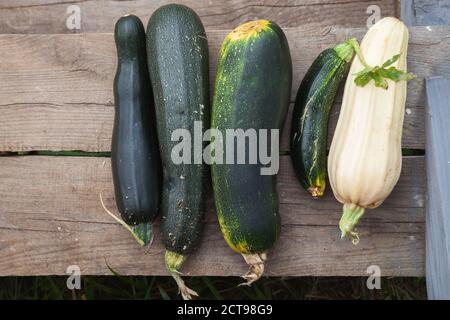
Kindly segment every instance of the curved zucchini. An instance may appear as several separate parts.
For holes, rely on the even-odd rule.
[[[282,30],[273,22],[265,20],[246,22],[228,34],[221,47],[216,78],[212,117],[212,128],[218,129],[224,137],[224,145],[226,145],[226,129],[257,129],[281,129],[289,105],[292,76],[292,64],[287,40]],[[278,210],[278,199],[274,175],[261,175],[262,164],[259,160],[256,164],[225,164],[213,163],[211,167],[215,202],[219,222],[224,238],[231,248],[242,255],[250,267],[249,271],[244,277],[249,285],[262,275],[267,251],[272,248],[280,234],[280,218]],[[248,143],[245,143],[245,154],[248,155],[250,151]],[[233,157],[236,157],[237,149],[235,144]]]
[[[150,243],[152,238],[151,226],[157,215],[160,201],[160,179],[161,173],[159,151],[156,132],[156,125],[150,80],[148,75],[145,45],[145,30],[140,20],[135,16],[129,15],[119,19],[115,27],[115,39],[118,56],[118,64],[114,82],[115,116],[112,140],[112,169],[116,203],[124,222],[131,226],[134,232],[144,244]]]
[[[155,11],[148,22],[147,37],[148,64],[156,105],[157,125],[163,168],[162,220],[161,224],[163,241],[166,249],[165,257],[167,269],[179,285],[183,298],[188,299],[196,293],[185,286],[178,273],[185,258],[198,246],[203,226],[206,180],[208,176],[208,168],[201,160],[195,164],[191,157],[190,163],[174,164],[172,157],[172,148],[181,142],[172,141],[172,135],[176,129],[186,129],[192,138],[186,143],[191,147],[194,137],[194,121],[202,125],[203,131],[209,128],[209,69],[208,46],[205,31],[200,19],[192,9],[182,5],[171,4],[162,7]],[[195,159],[195,148],[190,149]]]
[[[298,91],[293,112],[291,132],[291,157],[296,174],[302,186],[314,197],[320,197],[324,194],[326,183],[327,149],[327,135],[329,115],[334,100],[340,84],[347,73],[353,54],[353,48],[350,42],[355,40],[351,39],[346,42],[325,50],[316,58],[304,77]]]

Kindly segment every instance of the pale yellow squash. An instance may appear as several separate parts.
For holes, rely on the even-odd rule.
[[[406,91],[407,81],[394,82],[388,79],[388,90],[374,86],[374,81],[370,81],[365,87],[359,87],[354,82],[355,74],[364,68],[360,60],[355,56],[346,81],[342,105],[328,160],[328,170],[331,187],[337,200],[344,204],[343,215],[339,224],[343,236],[350,234],[355,238],[357,234],[352,230],[364,212],[364,208],[376,208],[388,197],[399,179],[402,161],[401,147],[402,129],[405,109]],[[397,69],[405,71],[407,66],[406,60],[408,40],[408,30],[404,24],[396,18],[389,17],[381,20],[369,29],[361,44],[361,51],[367,63],[372,66],[379,66],[396,54],[401,54],[400,58],[393,64]]]

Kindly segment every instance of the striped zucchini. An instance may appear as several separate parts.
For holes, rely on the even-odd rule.
[[[199,122],[205,131],[209,126],[209,69],[208,46],[204,27],[195,12],[186,6],[171,4],[162,7],[155,11],[148,22],[147,33],[147,47],[149,71],[155,98],[158,136],[163,166],[163,183],[161,213],[162,240],[166,249],[165,260],[168,271],[176,280],[183,298],[190,299],[192,295],[197,295],[194,291],[186,287],[179,275],[181,267],[187,256],[194,251],[200,240],[203,227],[206,182],[209,175],[208,168],[204,163],[197,164],[191,159],[190,163],[174,163],[172,157],[173,148],[180,142],[172,140],[172,135],[176,129],[186,129],[193,138],[195,121]]]
[[[294,169],[301,184],[313,197],[320,197],[324,194],[326,183],[327,151],[327,137],[329,114],[339,87],[346,75],[353,55],[353,48],[352,43],[356,39],[351,39],[332,48],[324,50],[315,60],[304,77],[298,90],[293,112],[291,132],[291,157]]]
[[[257,129],[281,129],[287,112],[290,98],[292,75],[292,64],[287,40],[281,28],[273,22],[265,20],[246,22],[228,34],[221,47],[216,78],[212,117],[212,127],[223,133],[224,137],[226,129]],[[242,255],[250,267],[249,271],[244,277],[249,285],[263,274],[267,251],[272,248],[279,236],[280,230],[280,220],[275,180],[274,175],[261,175],[262,165],[258,160],[258,164],[233,164],[216,162],[212,164],[212,174],[215,203],[221,230],[226,241],[233,250]],[[248,155],[251,150],[247,142],[244,152]],[[237,145],[235,145],[233,157],[237,156]]]

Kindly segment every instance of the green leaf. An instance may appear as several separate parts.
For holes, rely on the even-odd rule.
[[[389,66],[396,62],[400,57],[401,54],[396,54],[398,55],[394,55],[394,56],[383,63],[382,68],[388,67]]]
[[[110,272],[115,276],[119,277],[123,276],[117,272],[107,263],[106,258],[105,259],[105,263]]]
[[[368,83],[369,83],[372,78],[372,72],[365,72],[367,73],[362,73],[356,76],[355,80],[354,80],[356,85],[359,86],[363,87],[364,86]]]
[[[210,289],[211,292],[217,300],[224,300],[223,296],[221,294],[210,280],[208,277],[202,277],[204,282],[205,282],[206,286]]]
[[[361,76],[367,73],[369,73],[375,68],[371,67],[365,67],[365,68],[358,72],[354,74],[356,77]]]
[[[379,66],[371,67],[373,66],[368,65],[361,53],[358,43],[354,44],[353,42],[354,49],[357,55],[364,67],[362,70],[354,74],[355,76],[354,82],[358,86],[364,86],[368,84],[370,80],[374,80],[376,87],[380,87],[388,90],[388,83],[386,79],[389,79],[396,82],[404,80],[405,81],[410,80],[416,77],[414,74],[405,72],[397,69],[393,66],[386,68],[399,60],[401,54],[397,54],[392,57],[384,62],[381,67]]]
[[[376,70],[372,72],[372,78],[374,79],[376,88],[377,87],[380,87],[384,89],[388,89],[388,84],[385,78],[381,75],[380,70],[381,69],[376,69]]]
[[[399,70],[394,67],[391,67],[387,69],[380,69],[380,72],[383,77],[390,79],[396,82],[402,81],[403,80],[407,81],[412,79],[416,77],[415,75],[411,73],[407,73],[403,71]]]
[[[162,287],[158,285],[158,289],[160,293],[162,299],[165,300],[171,300],[170,296],[167,293]]]

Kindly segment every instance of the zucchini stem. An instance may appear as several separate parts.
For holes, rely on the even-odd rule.
[[[131,227],[131,228],[133,232],[137,237],[138,238],[143,241],[145,247],[146,246],[151,246],[151,245],[153,241],[153,232],[152,223],[148,222],[146,223],[142,223]]]
[[[366,69],[367,68],[372,68],[367,62],[364,57],[362,53],[358,42],[356,38],[352,38],[348,40],[347,39],[347,43],[352,46],[353,49],[360,61]]]
[[[194,296],[198,298],[198,293],[188,287],[187,287],[185,283],[181,277],[182,273],[180,271],[181,267],[186,259],[185,255],[178,254],[178,253],[166,250],[165,255],[165,261],[166,267],[169,273],[173,278],[176,282],[183,299],[186,300],[191,300]]]
[[[322,197],[324,193],[324,188],[323,188],[320,186],[312,186],[307,189],[307,190],[312,196],[312,197],[316,199]]]
[[[346,41],[335,46],[334,49],[340,59],[346,62],[350,62],[353,57],[353,55],[355,51],[355,42],[357,47],[358,42],[357,42],[356,38],[351,38]]]
[[[385,61],[381,66],[372,66],[368,64],[363,55],[357,40],[354,38],[348,40],[348,42],[353,48],[361,63],[363,64],[364,68],[360,71],[354,74],[355,76],[354,82],[358,86],[364,87],[368,83],[373,79],[375,83],[375,87],[380,87],[387,90],[388,88],[388,83],[386,79],[389,79],[395,82],[403,81],[407,81],[415,78],[416,77],[413,73],[409,73],[398,69],[391,65],[397,61],[400,57],[401,53],[398,54]]]
[[[267,260],[267,256],[266,252],[257,254],[241,254],[246,262],[249,266],[249,270],[242,278],[246,280],[246,282],[240,284],[239,287],[244,285],[249,286],[254,282],[258,280],[262,276],[264,272],[265,262]]]
[[[339,225],[341,232],[341,239],[348,235],[352,236],[352,243],[356,245],[359,243],[359,237],[358,233],[353,230],[356,225],[361,217],[363,216],[365,209],[364,207],[361,207],[355,204],[344,204],[343,209],[343,214],[340,220]]]
[[[146,243],[145,239],[141,238],[139,234],[134,231],[130,226],[121,219],[117,217],[114,213],[107,209],[102,197],[102,193],[100,191],[100,201],[102,206],[106,213],[107,213],[126,229],[126,230],[130,232],[135,239],[141,246],[145,246],[152,243],[153,239],[153,235],[151,225],[150,223],[150,227],[147,230],[147,234],[148,238]],[[139,226],[135,226],[134,228],[140,232],[137,227]]]

